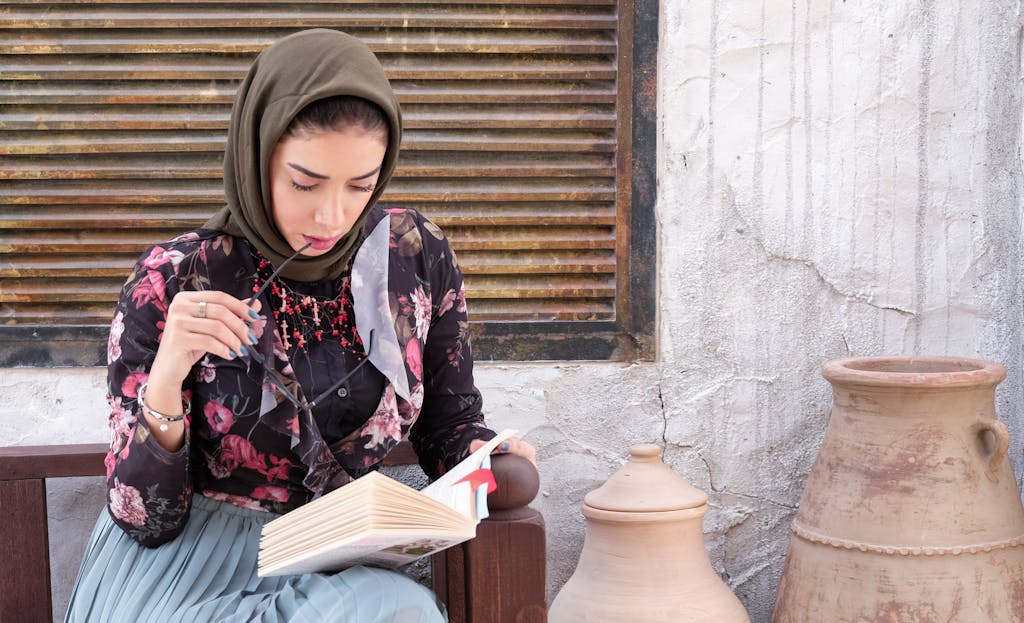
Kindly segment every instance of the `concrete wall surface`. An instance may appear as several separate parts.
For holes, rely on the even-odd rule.
[[[831,390],[818,371],[826,359],[857,355],[949,354],[994,359],[1006,365],[1008,377],[997,390],[997,412],[1011,429],[1013,467],[1020,480],[1024,439],[1021,339],[1021,11],[1017,1],[665,0],[661,6],[658,93],[659,356],[654,363],[543,362],[478,365],[478,380],[492,424],[517,427],[538,448],[543,490],[535,503],[549,526],[549,591],[552,597],[574,570],[585,535],[579,503],[622,464],[632,443],[653,441],[665,447],[664,461],[711,498],[705,526],[709,558],[758,623],[769,621],[788,540],[788,528],[825,430]],[[0,445],[106,440],[102,369],[12,369],[0,373]],[[81,550],[62,551],[56,600],[65,595]],[[76,484],[52,501],[60,520],[82,506]],[[91,517],[68,529],[62,541],[84,543]],[[103,498],[89,498],[97,511]]]

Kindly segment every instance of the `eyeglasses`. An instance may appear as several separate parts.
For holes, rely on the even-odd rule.
[[[268,371],[270,380],[281,393],[298,408],[311,415],[313,409],[316,405],[341,387],[368,361],[373,348],[374,332],[371,328],[365,348],[365,357],[350,371],[338,381],[309,401],[301,399],[294,394],[287,386],[285,379],[281,376],[273,365],[269,365],[265,357],[254,348],[247,348],[250,357],[261,365]],[[265,282],[249,300],[252,301],[260,298],[272,282],[276,278],[286,265],[296,258],[311,245],[307,244],[286,259],[276,268]]]

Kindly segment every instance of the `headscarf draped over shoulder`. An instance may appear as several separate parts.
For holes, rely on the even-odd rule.
[[[312,29],[292,34],[264,49],[255,60],[238,92],[233,106],[224,163],[224,182],[227,205],[213,216],[203,227],[246,238],[275,266],[294,253],[273,222],[268,170],[272,153],[278,141],[292,120],[305,106],[319,99],[341,95],[357,96],[373,102],[383,110],[390,126],[388,144],[377,184],[362,215],[352,228],[328,253],[314,257],[300,256],[286,266],[283,275],[291,280],[312,281],[336,277],[345,269],[358,247],[367,215],[393,174],[401,141],[401,113],[397,100],[379,61],[364,43],[349,35],[328,29]]]

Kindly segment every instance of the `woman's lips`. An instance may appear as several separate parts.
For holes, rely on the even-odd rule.
[[[303,235],[303,238],[313,249],[322,251],[332,248],[340,238],[340,236],[329,238],[325,238]]]

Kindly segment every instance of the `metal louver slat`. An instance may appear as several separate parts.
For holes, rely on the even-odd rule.
[[[504,0],[450,0],[446,5],[454,7],[461,5],[499,5],[503,7],[521,5],[546,6],[550,5],[569,6],[597,6],[614,7],[617,0],[518,0],[511,2]],[[409,6],[414,9],[418,6],[427,5],[434,6],[438,4],[433,0],[394,0],[388,4]],[[21,7],[27,5],[53,5],[47,0],[14,0],[4,4]],[[245,4],[254,6],[287,4],[288,0],[246,0]],[[226,0],[188,0],[191,5],[224,5]],[[68,0],[60,4],[77,6],[97,4],[96,0]],[[338,5],[337,0],[305,0],[304,5]],[[379,0],[347,0],[344,4],[348,6],[371,4],[379,4]],[[107,0],[101,4],[107,5],[130,4],[139,4],[139,0]]]
[[[107,29],[113,22],[118,28],[136,30],[229,28],[233,30],[249,28],[335,27],[349,29],[367,28],[378,29],[420,29],[429,28],[471,30],[500,29],[615,29],[615,14],[593,11],[587,7],[510,5],[497,12],[492,8],[467,6],[454,11],[439,5],[417,6],[414,11],[398,10],[394,7],[369,4],[346,6],[342,12],[331,6],[285,4],[265,5],[255,14],[248,14],[234,6],[223,4],[195,5],[186,12],[172,5],[164,4],[145,6],[103,3],[88,6],[69,4],[56,4],[43,14],[33,7],[26,6],[11,8],[6,12],[2,28],[67,29]]]
[[[331,2],[324,0],[141,2],[124,0],[48,2],[26,0],[0,4],[0,304],[0,325],[105,326],[130,265],[144,248],[201,223],[223,203],[221,163],[232,97],[254,55],[270,42],[305,27],[337,27],[365,40],[383,62],[402,104],[406,126],[399,168],[382,203],[417,208],[445,229],[460,259],[474,322],[615,321],[621,292],[623,169],[623,104],[619,74],[622,33],[620,4],[612,0],[542,0],[508,3],[483,1],[435,3],[422,0]]]

